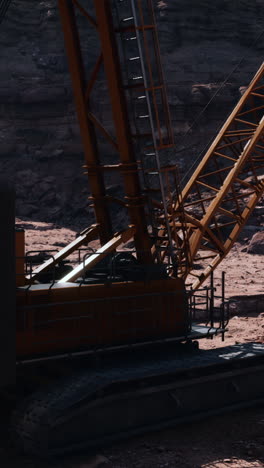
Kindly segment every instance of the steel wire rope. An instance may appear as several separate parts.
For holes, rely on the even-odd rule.
[[[182,143],[193,128],[200,120],[202,116],[212,102],[219,93],[223,88],[229,79],[237,69],[241,66],[242,62],[250,57],[250,54],[245,54],[239,61],[227,76],[222,83],[215,83],[220,85],[220,86],[213,95],[198,115],[194,120],[191,125],[185,133],[180,139],[179,142]],[[180,186],[182,189],[182,185],[200,159],[204,152],[209,146],[215,137],[214,135],[200,152],[197,157],[193,163],[189,168],[180,182]],[[250,48],[254,47],[254,46],[264,34],[264,28],[250,46]],[[218,134],[222,126],[222,122],[218,128],[216,133]],[[180,152],[183,150],[179,151]],[[176,153],[177,155],[177,150]]]
[[[0,25],[3,20],[6,14],[12,0],[2,0],[2,1],[0,5]]]

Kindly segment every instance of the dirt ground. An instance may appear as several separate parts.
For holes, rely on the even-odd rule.
[[[227,467],[238,468],[264,467],[264,407],[245,410],[211,418],[195,423],[182,425],[170,430],[140,436],[104,449],[97,453],[89,453],[64,460],[51,461],[46,463],[19,456],[14,453],[12,447],[0,447],[0,463],[3,468],[91,468],[101,467],[124,468],[223,468]],[[257,309],[244,307],[237,315],[234,308],[224,343],[219,336],[211,340],[201,340],[200,348],[211,348],[252,341],[264,343],[264,308],[262,308],[264,292],[264,257],[260,255],[251,255],[246,252],[243,244],[236,244],[215,275],[215,285],[220,286],[221,271],[226,271],[226,296],[230,298],[240,296],[254,296],[259,295],[261,307]],[[61,248],[75,238],[74,230],[57,227],[43,223],[24,222],[18,219],[18,223],[26,229],[26,250],[39,250],[55,248]]]
[[[2,450],[1,459],[1,467],[6,468],[108,468],[217,468],[264,468],[264,408],[258,408],[219,416],[191,424],[185,424],[173,429],[145,435],[131,439],[125,442],[116,444],[95,454],[89,453],[59,461],[41,462],[15,455],[11,448]]]

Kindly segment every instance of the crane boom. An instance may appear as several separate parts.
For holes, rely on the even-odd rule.
[[[260,68],[212,144],[191,178],[182,192],[181,199],[181,208],[179,216],[179,204],[174,206],[170,216],[174,221],[174,228],[173,232],[175,240],[182,239],[182,253],[187,252],[187,258],[179,257],[181,265],[180,276],[186,279],[189,275],[195,278],[193,287],[197,289],[228,253],[237,239],[258,201],[264,193],[264,120],[263,116],[264,104],[264,63]],[[181,233],[183,221],[187,227],[187,235],[183,238]],[[195,268],[196,263],[203,267],[202,272],[198,274]]]

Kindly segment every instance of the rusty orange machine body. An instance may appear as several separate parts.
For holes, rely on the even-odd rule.
[[[170,279],[166,280],[153,280],[149,282],[139,282],[115,283],[108,285],[80,285],[75,283],[55,284],[51,289],[49,285],[32,285],[29,291],[27,286],[19,289],[17,297],[17,354],[18,358],[47,354],[51,354],[101,348],[186,335],[189,331],[188,308],[183,280],[179,279]]]
[[[85,9],[78,0],[58,0],[61,20],[85,158],[85,173],[88,177],[95,222],[74,241],[23,278],[23,234],[18,232],[17,286],[17,356],[21,357],[127,344],[175,337],[185,340],[190,336],[191,328],[185,281],[191,275],[197,289],[229,251],[264,191],[264,183],[260,176],[263,166],[263,133],[264,65],[260,69],[183,191],[179,189],[176,166],[165,164],[164,152],[173,146],[173,135],[159,52],[159,46],[152,0],[136,0],[124,1],[92,0]],[[133,260],[144,269],[163,265],[167,274],[151,275],[104,278],[96,284],[86,284],[90,273],[109,255],[115,255],[120,247],[127,249],[128,241],[133,243]],[[47,283],[43,278],[43,274],[56,267],[79,248],[97,238],[101,247],[65,275],[61,274],[58,280]],[[94,68],[86,69],[78,23],[80,17],[90,25],[98,36],[100,49]],[[101,120],[92,107],[91,96],[96,85],[101,87],[102,67],[112,112],[112,128]],[[110,203],[117,206],[123,220],[122,230],[115,234],[115,219],[111,215]],[[101,137],[111,148],[111,165],[100,149]],[[120,187],[120,197],[113,197],[110,190],[112,181]],[[212,328],[212,320],[202,337]],[[252,172],[252,181],[247,179]]]
[[[85,160],[96,224],[73,243],[25,277],[25,286],[20,276],[17,297],[17,358],[82,349],[121,345],[186,335],[189,330],[189,313],[184,281],[172,275],[153,276],[149,279],[148,274],[130,279],[116,279],[95,284],[76,283],[77,279],[84,276],[108,254],[113,254],[129,240],[133,242],[137,264],[145,269],[165,263],[153,239],[159,235],[158,220],[153,221],[154,206],[146,192],[155,193],[157,203],[163,199],[164,207],[160,215],[166,215],[165,199],[167,194],[158,152],[172,146],[173,140],[167,101],[159,54],[159,48],[152,2],[139,0],[129,3],[130,15],[122,2],[117,2],[116,6],[107,0],[95,0],[84,8],[77,0],[58,0],[58,3],[80,129],[84,148]],[[56,265],[84,243],[99,237],[101,249],[57,282],[42,285],[41,275]],[[91,108],[90,99],[103,65],[113,118],[111,132]],[[81,16],[98,36],[101,51],[88,79],[78,25]],[[127,220],[122,232],[116,234],[110,214],[109,203],[115,203],[125,214]],[[104,157],[100,155],[100,138],[104,138],[116,153],[116,164],[105,164]],[[120,186],[124,193],[117,200],[109,196],[108,185],[111,174],[120,179]],[[130,47],[123,53],[129,53],[132,66],[136,65],[127,82],[122,71],[127,60],[122,61],[121,43]],[[139,102],[140,129],[135,128],[131,111],[131,102]],[[168,231],[164,236],[169,242],[165,250],[169,268],[172,272],[170,228],[167,222]],[[141,179],[144,172],[150,180],[143,187]],[[149,182],[154,173],[157,183]],[[121,18],[125,13],[127,22]],[[136,6],[136,16],[132,11]],[[19,272],[22,265],[18,262]],[[163,110],[158,112],[160,104]]]

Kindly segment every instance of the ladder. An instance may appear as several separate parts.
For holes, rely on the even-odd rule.
[[[160,162],[165,160],[165,151],[173,145],[173,134],[160,58],[159,45],[152,2],[139,0],[114,0],[114,7],[117,39],[123,76],[123,80],[129,112],[128,116],[133,140],[134,149],[136,153],[139,167],[142,190],[146,198],[146,204],[149,232],[153,242],[153,251],[158,261],[163,262],[166,258],[175,274],[177,269],[176,244],[172,237],[170,217],[168,211],[169,206],[179,201],[173,196],[175,186],[168,183],[169,178],[177,178],[177,170],[175,166],[164,165]]]

